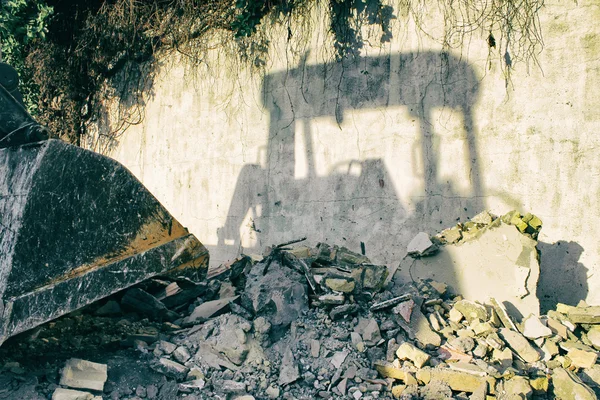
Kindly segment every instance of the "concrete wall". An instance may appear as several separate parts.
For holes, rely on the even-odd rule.
[[[143,123],[129,128],[108,153],[129,167],[162,203],[210,249],[212,264],[219,264],[243,252],[260,252],[265,246],[307,236],[311,245],[321,240],[359,250],[361,241],[374,262],[396,264],[404,255],[407,242],[419,231],[435,233],[486,208],[497,214],[514,209],[536,213],[544,222],[540,245],[543,255],[540,296],[545,308],[559,301],[573,303],[582,298],[600,304],[600,136],[600,1],[561,2],[549,0],[540,14],[545,46],[537,65],[516,64],[508,87],[498,55],[489,57],[485,31],[468,36],[463,47],[444,55],[439,44],[415,32],[414,24],[397,20],[391,43],[363,49],[358,63],[331,63],[330,51],[318,37],[300,51],[285,41],[286,31],[272,30],[271,59],[263,76],[237,68],[233,59],[216,50],[208,63],[195,68],[173,55],[153,83]],[[297,55],[310,49],[305,61]]]

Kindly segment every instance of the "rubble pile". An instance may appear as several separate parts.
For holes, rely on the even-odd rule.
[[[487,212],[432,237],[421,233],[409,245],[408,256],[397,270],[373,263],[364,255],[323,243],[310,247],[291,242],[268,249],[265,256],[244,256],[213,272],[208,282],[198,283],[182,278],[164,278],[147,280],[133,288],[11,340],[0,348],[0,399],[15,398],[67,400],[82,399],[335,399],[553,399],[595,399],[600,390],[600,366],[596,364],[600,345],[600,308],[582,303],[575,306],[560,304],[545,316],[533,309],[531,285],[536,283],[537,252],[531,250],[542,224],[538,217],[513,212],[497,219]],[[501,230],[505,252],[518,251],[508,274],[519,283],[528,268],[524,291],[510,292],[504,299],[492,296],[476,299],[460,296],[460,280],[447,281],[414,275],[417,264],[435,265],[436,259],[486,243]],[[402,279],[407,264],[409,279]]]

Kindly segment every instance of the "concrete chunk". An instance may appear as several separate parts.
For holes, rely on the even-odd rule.
[[[423,368],[425,369],[418,370],[416,374],[418,380],[426,384],[432,381],[437,380],[441,381],[449,385],[452,390],[457,391],[462,391],[472,393],[476,391],[484,385],[488,386],[490,393],[494,393],[495,379],[489,376],[483,377],[460,371],[455,371],[448,369],[434,368]]]
[[[526,362],[531,363],[538,361],[540,359],[540,355],[524,336],[517,332],[510,330],[507,328],[502,328],[499,332],[503,340],[507,342],[510,347]]]
[[[523,321],[523,335],[530,339],[535,339],[543,337],[551,336],[552,332],[550,328],[543,324],[541,320],[535,315],[531,315]]]
[[[423,366],[429,361],[430,357],[428,354],[419,349],[415,346],[408,342],[406,342],[401,345],[396,352],[397,357],[401,360],[409,359],[414,363],[417,368],[421,368]]]
[[[166,358],[162,358],[158,360],[158,364],[154,366],[154,369],[162,373],[167,376],[175,379],[179,381],[183,381],[186,377],[190,369],[174,361],[170,360]]]
[[[428,234],[424,232],[420,232],[410,242],[407,247],[407,251],[408,255],[415,257],[419,257],[427,254],[430,249],[434,246],[430,239]]]
[[[61,388],[57,388],[54,392],[52,396],[52,400],[102,400],[102,396],[95,396],[88,392],[79,391],[75,390]]]
[[[536,241],[518,231],[515,226],[500,223],[482,229],[478,235],[468,241],[442,246],[434,256],[417,258],[411,268],[401,266],[398,271],[399,278],[408,281],[412,279],[431,279],[447,283],[454,293],[459,293],[472,301],[484,302],[493,296],[499,303],[509,303],[517,309],[521,315],[539,315],[540,307],[536,292],[540,272]]]
[[[107,378],[107,365],[101,364],[79,359],[72,358],[67,361],[62,371],[60,383],[62,385],[77,388],[88,389],[102,391]]]
[[[553,370],[552,381],[556,397],[562,400],[596,400],[597,398],[593,390],[582,382],[573,372],[561,368],[557,368]]]

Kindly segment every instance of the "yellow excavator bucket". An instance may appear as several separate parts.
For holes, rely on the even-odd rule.
[[[125,167],[108,157],[56,140],[44,140],[45,130],[30,117],[16,98],[3,87],[0,73],[0,344],[9,337],[84,306],[153,276],[164,274],[182,274],[199,280],[204,279],[208,266],[208,251],[193,235],[189,233]],[[9,147],[1,141],[12,134]]]

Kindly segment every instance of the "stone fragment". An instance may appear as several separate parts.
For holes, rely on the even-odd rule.
[[[462,313],[455,308],[453,307],[449,312],[449,320],[456,323],[460,322],[463,318],[464,317]]]
[[[549,340],[544,340],[544,342],[541,348],[545,355],[544,360],[545,361],[547,361],[551,359],[551,358],[559,353],[559,349],[558,346],[555,341]]]
[[[420,309],[423,300],[420,298],[416,298],[412,300],[416,303],[415,304],[410,317],[410,321],[407,325],[403,318],[399,318],[397,321],[404,331],[406,331],[410,339],[417,340],[424,346],[430,346],[439,347],[441,344],[441,339],[440,335],[431,329],[428,318],[424,316]]]
[[[475,346],[475,341],[470,337],[459,337],[449,341],[449,344],[454,348],[459,351],[463,353],[466,353],[472,350]]]
[[[442,282],[434,281],[436,280],[432,280],[428,282],[438,293],[438,294],[443,295],[447,292],[448,286],[448,285]]]
[[[409,243],[407,247],[407,252],[409,256],[414,257],[421,257],[429,254],[434,251],[435,247],[431,241],[428,234],[424,232],[419,232]]]
[[[57,388],[53,393],[52,400],[102,400],[102,396],[94,396],[93,394],[86,392],[68,389],[61,388]]]
[[[499,330],[501,336],[508,344],[525,362],[532,363],[538,361],[540,357],[539,353],[533,348],[526,338],[519,333],[511,330],[507,328],[503,328]]]
[[[188,351],[185,347],[181,346],[179,346],[172,354],[173,358],[182,364],[188,361],[191,357],[190,353]]]
[[[514,323],[506,310],[506,307],[500,302],[499,302],[494,298],[489,298],[488,303],[492,308],[497,316],[505,327],[512,330],[519,331]]]
[[[359,321],[357,325],[354,330],[357,333],[362,337],[362,341],[368,346],[374,346],[382,339],[378,323],[374,318],[367,319],[363,318],[359,318]]]
[[[409,359],[414,363],[417,368],[421,368],[423,366],[428,362],[430,358],[429,354],[426,353],[410,343],[406,342],[402,343],[396,352],[397,357],[401,360]]]
[[[347,378],[343,378],[336,386],[341,395],[344,396],[346,395],[348,380]]]
[[[174,352],[177,347],[175,344],[165,341],[162,340],[158,342],[157,347],[161,352],[165,354],[170,354]]]
[[[482,305],[472,301],[466,300],[460,300],[454,304],[454,308],[460,312],[469,322],[473,321],[474,319],[478,319],[481,321],[487,321],[488,315],[486,308]]]
[[[333,366],[337,369],[339,369],[345,360],[349,353],[350,352],[344,351],[340,351],[335,353],[332,357],[330,361]]]
[[[568,339],[568,328],[559,321],[553,318],[548,318],[547,321],[547,325],[548,327],[553,333],[558,335],[564,339]]]
[[[533,395],[533,391],[527,378],[519,376],[515,376],[510,379],[504,381],[499,384],[498,398],[502,400],[523,399],[530,399]]]
[[[229,303],[234,301],[240,296],[234,296],[207,302],[203,303],[196,307],[188,317],[184,318],[183,323],[184,326],[196,325],[204,322],[215,314],[229,305]]]
[[[483,343],[479,343],[473,351],[473,355],[480,358],[484,358],[486,356],[489,349],[487,345]]]
[[[417,371],[417,379],[427,385],[430,381],[437,380],[442,381],[449,385],[452,390],[472,393],[477,390],[483,385],[487,385],[490,392],[493,393],[495,386],[495,379],[489,376],[483,377],[464,372],[447,369],[437,368],[424,368]]]
[[[483,303],[491,297],[497,299],[500,303],[507,302],[513,305],[522,315],[539,314],[540,307],[536,292],[539,275],[539,265],[536,241],[522,234],[511,225],[501,223],[497,226],[492,224],[471,240],[463,240],[457,245],[448,244],[443,246],[435,256],[418,258],[414,260],[405,260],[404,263],[414,262],[412,268],[402,265],[396,273],[398,278],[407,280],[432,279],[447,283],[453,292],[462,294],[464,298]]]
[[[466,362],[458,362],[454,363],[450,363],[449,366],[451,370],[468,373],[473,375],[485,377],[488,374],[476,365]]]
[[[470,221],[475,223],[477,224],[486,225],[490,225],[493,221],[493,216],[486,210],[485,210],[470,219]]]
[[[342,294],[324,294],[326,295],[322,295],[318,298],[320,302],[326,305],[339,305],[343,304],[345,300],[345,296]]]
[[[200,390],[204,388],[207,382],[203,379],[196,379],[194,380],[190,380],[179,384],[179,390],[181,391]]]
[[[598,355],[596,351],[589,351],[585,349],[572,348],[568,351],[567,355],[571,360],[571,364],[576,367],[583,368],[590,368],[595,365]]]
[[[320,345],[320,341],[316,339],[312,339],[311,342],[311,353],[312,357],[317,358],[319,357],[321,344]]]
[[[364,264],[359,268],[357,268],[353,274],[356,280],[360,282],[361,289],[377,292],[382,290],[388,277],[389,273],[388,267],[384,265]]]
[[[415,302],[411,299],[408,300],[401,303],[400,303],[392,309],[393,313],[401,316],[406,322],[410,322],[411,317],[413,308],[415,307]]]
[[[544,325],[540,319],[532,314],[523,321],[523,336],[524,336],[530,339],[535,339],[552,335],[551,329]]]
[[[392,394],[394,398],[400,398],[405,390],[407,386],[408,385],[396,385],[392,386]]]
[[[505,348],[504,350],[495,349],[492,351],[492,355],[491,359],[497,362],[505,369],[512,366],[513,358],[512,352],[509,348]]]
[[[300,318],[302,314],[308,310],[308,296],[305,276],[291,269],[281,265],[279,261],[268,258],[254,265],[248,273],[245,287],[241,299],[242,306],[257,316],[264,316],[277,332],[287,328],[293,322]]]
[[[289,384],[294,382],[300,378],[300,374],[299,369],[291,349],[289,346],[284,352],[282,362],[278,379],[278,384],[281,386],[285,386]]]
[[[346,305],[341,305],[333,308],[329,315],[332,320],[338,320],[350,315],[356,314],[359,310],[359,306],[356,304],[344,304]]]
[[[432,313],[428,315],[429,322],[433,330],[438,332],[442,329],[441,328],[440,324],[435,314],[433,313]]]
[[[596,400],[597,398],[593,390],[582,382],[573,372],[562,368],[555,368],[552,374],[552,383],[556,397],[562,400]]]
[[[421,398],[430,400],[437,399],[452,399],[452,391],[450,387],[444,382],[435,380],[420,388],[420,392]]]
[[[349,278],[350,279],[338,278],[325,278],[325,285],[330,289],[337,292],[350,293],[354,291],[356,284],[353,279]]]
[[[213,368],[218,359],[222,361],[217,362],[230,369],[231,365],[227,366],[225,364],[230,363],[237,365],[241,365],[246,358],[250,350],[248,339],[248,333],[252,328],[249,322],[237,315],[231,314],[224,314],[210,320],[202,325],[199,330],[188,336],[188,341],[199,348],[194,358],[206,361],[210,360]]]
[[[587,337],[595,349],[600,350],[600,325],[593,325],[588,331],[587,333]]]
[[[542,394],[547,392],[549,388],[549,377],[544,374],[545,375],[534,376],[529,379],[529,383],[534,392]]]
[[[481,322],[478,320],[474,320],[471,325],[471,329],[472,328],[474,333],[479,336],[484,335],[488,333],[496,331],[496,330],[492,325],[490,322]]]
[[[280,388],[274,385],[272,385],[268,387],[265,392],[266,393],[268,398],[272,399],[276,399],[279,398],[280,394]]]
[[[451,346],[447,343],[443,344],[445,345],[440,346],[437,350],[440,359],[445,361],[456,362],[456,361],[469,362],[472,360],[472,356],[461,352],[457,350]]]
[[[407,384],[416,384],[416,381],[409,371],[401,368],[395,364],[381,361],[378,361],[373,364],[382,377],[396,379],[401,381]]]
[[[186,377],[189,370],[187,367],[174,361],[170,360],[166,358],[160,358],[157,363],[153,365],[153,369],[167,376],[175,379],[178,381],[183,381]]]
[[[79,359],[72,358],[67,361],[61,375],[60,384],[74,388],[89,389],[98,391],[102,391],[107,378],[107,365],[101,364]]]
[[[566,314],[568,318],[572,323],[579,324],[600,324],[600,306],[578,307],[569,306],[558,302],[556,309],[559,313]]]
[[[445,229],[438,235],[436,236],[439,237],[444,243],[453,244],[459,242],[462,238],[463,237],[462,232],[459,227],[455,226],[451,228]]]
[[[220,385],[216,387],[225,393],[232,394],[241,394],[245,392],[246,390],[246,386],[244,382],[239,382],[232,380],[223,380]]]

